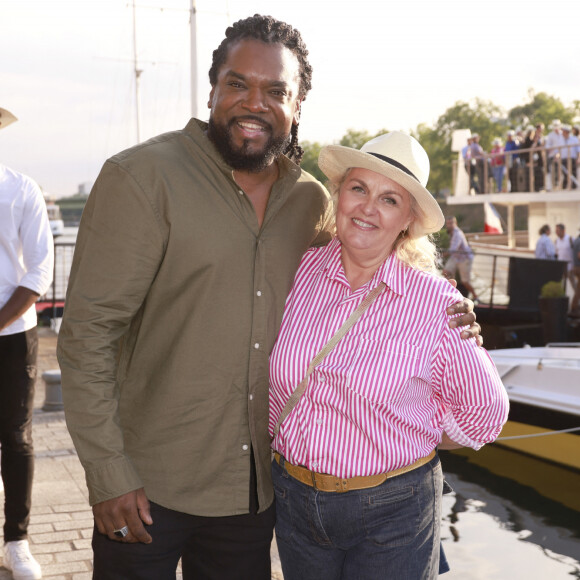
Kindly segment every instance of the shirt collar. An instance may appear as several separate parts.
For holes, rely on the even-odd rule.
[[[402,296],[406,295],[406,286],[404,272],[407,266],[400,261],[393,252],[381,265],[377,270],[369,282],[365,286],[369,291],[373,289],[383,281],[391,291]],[[341,249],[342,245],[337,237],[334,237],[324,250],[325,256],[317,270],[320,273],[324,272],[328,279],[336,281],[344,284],[348,284],[342,263],[341,256]]]

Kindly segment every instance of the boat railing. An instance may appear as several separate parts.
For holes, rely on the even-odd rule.
[[[463,195],[488,193],[557,191],[571,191],[577,189],[579,182],[575,160],[578,156],[579,146],[571,144],[557,147],[547,147],[543,146],[517,149],[506,152],[486,153],[476,157],[453,161],[453,191],[455,195]],[[505,168],[501,188],[498,192],[493,177],[492,167],[499,161]],[[467,175],[467,179],[459,180],[460,174]]]
[[[538,300],[541,288],[548,280],[562,280],[567,266],[566,262],[554,260],[538,260],[524,250],[514,255],[513,251],[509,253],[481,244],[478,248],[472,248],[474,252],[471,274],[471,283],[478,295],[480,306],[488,310],[498,309],[533,313],[539,311],[539,305]]]
[[[65,300],[70,273],[70,269],[75,246],[75,242],[54,241],[54,258],[53,281],[47,293],[39,298],[38,302],[48,305],[41,315],[45,318],[53,319],[62,315],[62,306]]]

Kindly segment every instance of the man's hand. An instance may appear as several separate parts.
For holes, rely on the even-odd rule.
[[[26,287],[18,286],[8,300],[0,309],[0,331],[7,327],[19,318],[36,302],[40,295]]]
[[[463,300],[449,307],[446,312],[450,315],[461,313],[462,315],[449,321],[450,328],[455,328],[461,326],[467,326],[468,328],[464,329],[460,335],[462,339],[476,338],[478,346],[483,346],[483,338],[481,335],[481,327],[476,321],[476,316],[473,311],[474,305],[472,301],[465,297]],[[453,279],[448,280],[455,288],[457,285],[457,281]]]
[[[128,543],[136,543],[141,542],[147,544],[152,542],[152,538],[146,530],[143,524],[151,525],[153,521],[151,517],[149,503],[144,488],[136,490],[115,498],[96,504],[92,508],[97,528],[100,533],[106,535],[112,540]],[[114,531],[122,528],[125,526],[129,529],[128,534],[122,538],[115,536]]]

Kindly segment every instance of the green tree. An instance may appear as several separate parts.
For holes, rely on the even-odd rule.
[[[456,155],[451,150],[450,143],[441,137],[439,133],[434,129],[424,124],[420,124],[412,134],[421,144],[428,154],[430,161],[430,173],[427,188],[435,195],[439,194],[446,188],[450,186],[452,175],[452,162]]]
[[[500,107],[489,101],[476,98],[471,104],[459,101],[445,111],[438,119],[435,128],[441,138],[445,140],[450,148],[453,131],[460,129],[470,129],[472,134],[477,132],[480,136],[480,144],[485,151],[489,151],[494,138],[502,135],[505,131],[505,112]]]
[[[547,127],[553,119],[559,119],[564,123],[572,123],[577,111],[577,102],[570,107],[566,107],[559,98],[554,97],[544,92],[536,93],[531,88],[528,90],[529,102],[523,105],[517,106],[511,109],[508,114],[508,121],[513,127],[518,126],[524,127],[529,124],[535,125],[541,122]]]
[[[303,169],[311,174],[324,184],[328,180],[318,166],[318,157],[321,150],[325,145],[318,142],[303,141],[300,144],[304,150],[304,155],[302,159],[301,166]],[[338,144],[342,146],[359,149],[367,142],[375,137],[388,132],[386,129],[381,130],[374,135],[365,130],[359,131],[352,129],[348,129],[346,133],[340,140]]]
[[[324,184],[327,180],[327,179],[318,166],[318,158],[321,150],[324,145],[317,142],[301,141],[300,144],[304,150],[304,154],[301,163],[301,168],[308,172]]]
[[[339,145],[353,148],[360,149],[365,143],[378,136],[390,132],[386,129],[381,129],[376,134],[370,134],[367,130],[359,131],[352,129],[348,129],[346,134],[343,136],[339,142]]]
[[[363,131],[359,131],[352,129],[348,129],[346,134],[341,138],[338,144],[342,146],[349,147],[356,149],[360,149],[362,145],[373,138],[368,131],[364,130]]]
[[[424,124],[418,126],[414,134],[426,150],[429,156],[431,164],[430,177],[428,187],[433,193],[439,193],[452,186],[452,162],[456,157],[456,153],[452,152],[451,147],[453,131],[461,129],[470,129],[472,133],[478,133],[480,137],[480,144],[485,151],[489,151],[493,139],[505,133],[505,115],[502,109],[491,102],[480,99],[476,99],[470,103],[459,101],[445,111],[438,119],[433,129]]]

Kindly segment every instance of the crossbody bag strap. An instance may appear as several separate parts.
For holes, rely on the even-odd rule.
[[[305,391],[308,383],[308,379],[314,370],[332,350],[336,345],[346,334],[375,299],[382,293],[386,286],[385,282],[382,282],[369,293],[357,308],[318,353],[311,362],[305,375],[301,382],[291,395],[282,411],[274,428],[274,433],[273,438],[277,436],[280,426],[298,402]]]

